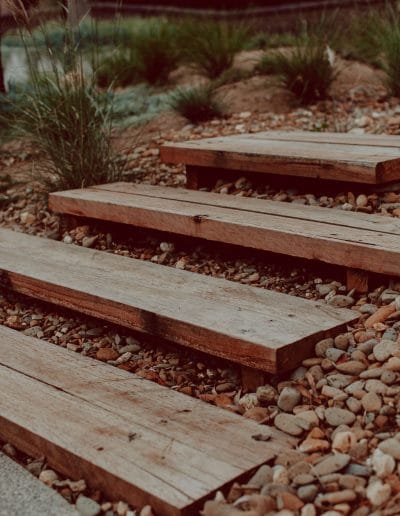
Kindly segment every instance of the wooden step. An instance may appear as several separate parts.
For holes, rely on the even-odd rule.
[[[359,136],[346,133],[288,132],[260,132],[174,143],[169,143],[161,147],[161,158],[165,163],[186,164],[188,176],[188,187],[196,189],[216,181],[220,170],[295,176],[359,183],[376,184],[400,180],[400,136],[374,135]]]
[[[250,420],[148,381],[138,376],[48,343],[0,326],[0,438],[33,456],[45,456],[49,465],[72,479],[84,478],[90,486],[102,491],[113,500],[122,499],[140,507],[150,503],[159,515],[194,515],[205,499],[231,482],[242,477],[284,450],[293,448],[297,440],[272,428],[261,426]],[[270,439],[264,442],[252,438],[260,433]]]
[[[317,340],[343,330],[347,324],[358,319],[354,311],[334,308],[324,304],[270,291],[121,256],[0,229],[0,268],[3,272],[3,283],[16,291],[150,334],[251,367],[269,372],[275,372],[294,367],[308,355]]]
[[[116,183],[84,189],[73,190],[51,194],[49,202],[51,209],[63,213],[122,223],[221,242],[309,259],[313,259],[345,267],[351,271],[360,270],[396,276],[400,276],[400,220],[392,218],[295,204],[157,186],[123,183]]]

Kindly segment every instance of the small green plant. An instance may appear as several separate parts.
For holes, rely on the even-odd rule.
[[[189,88],[180,88],[171,95],[170,104],[172,108],[181,114],[194,124],[214,118],[223,116],[223,106],[215,97],[213,88],[209,85],[201,85]]]
[[[234,59],[236,53],[240,51],[245,47],[249,33],[247,28],[243,26],[237,26],[224,22],[211,22],[195,23],[193,22],[185,24],[182,30],[181,38],[185,43],[182,53],[185,61],[197,71],[211,79],[215,79],[232,66]]]
[[[122,166],[112,148],[111,141],[112,96],[99,93],[93,85],[93,78],[85,74],[83,58],[76,43],[78,39],[76,29],[65,29],[69,32],[65,40],[69,46],[65,52],[67,57],[63,68],[50,47],[46,48],[52,71],[44,72],[37,64],[35,55],[40,49],[25,46],[30,75],[30,83],[24,94],[24,98],[14,105],[14,124],[18,132],[29,137],[41,152],[42,158],[37,167],[37,179],[41,181],[50,189],[78,188],[84,186],[117,180],[122,172]],[[23,3],[19,6],[18,19],[24,18]],[[47,34],[43,34],[44,42]],[[22,40],[25,35],[21,32]]]
[[[143,24],[134,34],[132,44],[132,58],[137,75],[142,80],[154,85],[158,85],[165,84],[168,80],[168,76],[176,67],[179,61],[179,56],[176,38],[176,30],[174,25],[163,19],[152,19]]]
[[[298,99],[301,104],[308,104],[312,102],[324,99],[328,96],[328,90],[336,76],[334,65],[334,56],[333,51],[322,42],[312,37],[306,39],[300,38],[296,45],[291,51],[285,52],[281,51],[265,60],[261,66],[265,72],[278,74],[279,83],[293,94]]]
[[[138,82],[139,78],[132,53],[129,49],[119,48],[116,51],[100,59],[95,71],[96,84],[102,88],[119,87],[126,87],[135,83]]]
[[[381,51],[380,61],[382,69],[386,72],[386,84],[390,92],[396,96],[400,96],[400,18],[398,14],[391,10],[385,24],[381,25],[378,35],[378,47]]]

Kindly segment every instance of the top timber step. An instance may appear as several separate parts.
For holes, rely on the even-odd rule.
[[[400,137],[384,135],[356,135],[345,133],[291,132],[261,132],[188,141],[180,143],[168,143],[161,147],[161,158],[164,162],[185,164],[188,168],[193,167],[201,174],[201,168],[230,170],[234,171],[305,177],[358,183],[377,184],[400,180]]]
[[[251,420],[156,384],[123,370],[0,326],[0,438],[33,456],[45,456],[47,464],[72,479],[84,478],[91,487],[103,491],[111,500],[123,499],[138,507],[148,504],[161,516],[196,515],[204,501],[226,485],[242,477],[286,450],[293,451],[298,440],[275,429],[259,425]],[[266,436],[266,441],[256,440],[252,437],[260,434]],[[19,514],[36,514],[32,506],[32,511]]]
[[[358,319],[358,314],[351,310],[339,309],[324,304],[216,278],[90,249],[0,229],[0,267],[3,283],[16,291],[130,328],[150,334],[257,369],[273,373],[295,367],[308,355],[317,340],[340,332],[350,323]]]

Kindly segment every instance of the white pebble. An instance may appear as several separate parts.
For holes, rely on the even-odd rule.
[[[386,502],[390,498],[391,492],[391,488],[389,484],[385,484],[380,480],[376,480],[369,485],[366,491],[367,497],[371,504],[375,506],[379,506]]]
[[[349,431],[342,431],[344,432],[339,432],[335,434],[332,444],[332,449],[341,452],[346,453],[355,445],[357,441],[356,437],[354,433]]]
[[[375,449],[375,450],[371,458],[371,463],[374,470],[376,474],[379,478],[384,479],[394,471],[396,464],[395,460],[389,455],[384,453],[379,449]]]

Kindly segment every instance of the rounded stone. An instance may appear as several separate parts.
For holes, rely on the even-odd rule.
[[[301,402],[302,396],[296,388],[292,387],[284,387],[281,392],[279,396],[277,404],[279,408],[285,412],[292,412],[294,407]]]
[[[334,407],[325,409],[325,418],[329,425],[333,426],[346,425],[352,425],[355,420],[355,414],[346,409],[342,409],[337,407]]]

